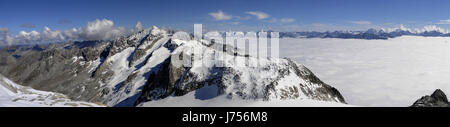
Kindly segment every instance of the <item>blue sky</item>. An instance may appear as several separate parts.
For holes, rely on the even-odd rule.
[[[61,30],[86,26],[87,22],[99,19],[107,19],[113,21],[115,26],[120,26],[131,28],[139,21],[147,28],[153,25],[181,29],[192,29],[194,23],[203,23],[205,29],[234,30],[246,30],[275,29],[281,31],[330,30],[360,30],[375,27],[394,27],[402,24],[409,27],[422,27],[426,25],[435,25],[444,28],[450,28],[449,22],[444,20],[450,19],[450,1],[439,0],[345,0],[245,0],[166,0],[49,0],[0,0],[0,28],[8,28],[13,35],[21,31],[29,31],[33,30],[41,31],[45,25],[52,29]],[[213,18],[213,14],[218,14],[223,14]]]

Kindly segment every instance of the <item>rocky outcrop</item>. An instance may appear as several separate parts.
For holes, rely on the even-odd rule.
[[[431,95],[427,95],[422,97],[415,102],[414,103],[411,107],[450,107],[450,103],[448,102],[447,97],[443,91],[439,89],[436,89]]]

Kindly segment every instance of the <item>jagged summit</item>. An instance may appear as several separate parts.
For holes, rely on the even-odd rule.
[[[439,89],[435,90],[431,96],[431,97],[436,99],[437,101],[448,102],[447,97],[443,91]]]
[[[411,107],[449,107],[450,105],[450,104],[447,99],[447,97],[443,91],[439,89],[437,89],[430,95],[432,96],[428,95],[424,96],[415,102],[414,103]]]

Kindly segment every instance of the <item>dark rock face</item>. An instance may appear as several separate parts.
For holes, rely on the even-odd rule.
[[[415,102],[411,107],[450,107],[450,103],[448,101],[446,96],[444,92],[439,89],[436,89],[431,96],[429,95],[424,96]]]
[[[316,76],[307,68],[303,66],[299,66],[296,64],[291,60],[286,58],[289,62],[289,65],[292,66],[295,71],[296,75],[313,83],[320,84],[321,84],[321,87],[318,88],[313,91],[306,92],[306,90],[304,89],[300,89],[305,93],[312,98],[319,100],[329,101],[330,99],[325,95],[331,95],[341,102],[345,102],[344,98],[337,89],[327,84],[322,81]]]

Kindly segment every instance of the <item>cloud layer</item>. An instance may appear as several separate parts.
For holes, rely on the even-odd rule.
[[[75,28],[68,30],[52,30],[48,27],[44,27],[41,32],[35,31],[20,31],[16,36],[11,36],[8,28],[0,28],[0,45],[23,44],[32,44],[43,43],[58,42],[70,40],[110,40],[142,30],[143,28],[142,24],[139,21],[134,28],[129,30],[123,27],[115,27],[113,21],[106,19],[101,20],[97,19],[87,23],[86,27],[80,28]]]

